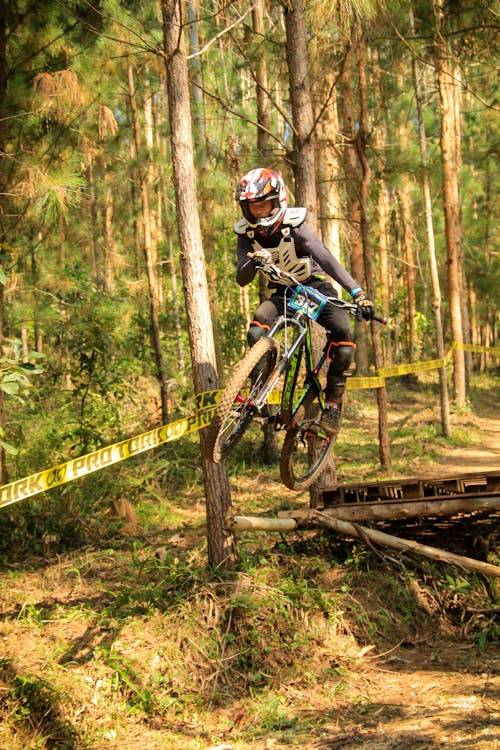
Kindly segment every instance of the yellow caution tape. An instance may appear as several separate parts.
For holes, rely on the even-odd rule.
[[[168,442],[176,440],[209,425],[221,393],[221,390],[212,390],[196,395],[197,410],[194,415],[178,420],[56,466],[0,487],[0,508],[7,506],[58,486],[72,481]],[[454,342],[444,358],[380,368],[375,377],[354,377],[347,380],[347,390],[355,390],[384,387],[386,377],[443,368],[453,348],[467,351],[484,352],[500,356],[500,348],[471,345]],[[269,395],[269,403],[278,404],[281,400],[281,392],[275,391]]]
[[[386,377],[391,377],[424,371],[442,368],[446,366],[445,358],[441,358],[437,359],[422,362],[410,363],[385,367],[381,368],[376,371],[379,376]]]
[[[176,440],[185,435],[196,431],[210,424],[213,414],[213,408],[208,408],[206,404],[204,409],[189,417],[178,420],[74,459],[62,464],[0,487],[0,508],[7,506],[58,486],[72,481],[168,442]]]
[[[385,384],[385,378],[382,376],[373,376],[371,377],[355,377],[347,379],[346,384],[347,390],[355,390],[377,388],[383,387]],[[381,373],[383,371],[377,371],[377,373]]]
[[[453,342],[451,349],[458,349],[473,352],[493,354],[493,355],[500,356],[500,347],[490,347],[481,345],[477,345],[467,344],[459,342]]]

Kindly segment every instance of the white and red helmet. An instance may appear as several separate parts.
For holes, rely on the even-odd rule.
[[[273,170],[266,168],[257,168],[250,171],[242,177],[236,189],[236,198],[241,208],[244,217],[250,226],[256,228],[267,235],[273,234],[279,227],[283,220],[288,204],[285,185],[280,175]],[[254,218],[249,209],[249,203],[273,200],[273,207],[270,215],[262,218]]]

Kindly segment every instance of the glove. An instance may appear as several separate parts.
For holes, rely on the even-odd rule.
[[[375,308],[374,304],[371,300],[367,299],[363,291],[360,290],[354,294],[353,298],[357,305],[360,316],[358,319],[373,320],[375,313]]]
[[[266,249],[262,248],[252,254],[252,259],[254,263],[260,266],[264,266],[272,262],[272,255],[270,251]]]

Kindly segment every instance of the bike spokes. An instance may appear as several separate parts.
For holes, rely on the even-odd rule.
[[[281,454],[280,470],[282,481],[289,489],[300,490],[308,488],[322,471],[332,452],[334,445],[334,440],[322,430],[319,420],[320,411],[318,406],[314,415],[301,420],[296,420],[287,431]]]
[[[208,429],[205,448],[206,454],[216,463],[220,462],[236,444],[247,428],[256,412],[255,401],[264,384],[274,369],[279,348],[277,343],[274,339],[266,337],[259,340],[247,353],[242,361],[236,367],[220,399],[212,422]]]

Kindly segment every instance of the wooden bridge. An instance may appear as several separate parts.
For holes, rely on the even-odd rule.
[[[500,511],[500,470],[436,477],[396,479],[386,481],[343,484],[331,489],[325,488],[320,491],[314,507],[279,512],[276,518],[235,516],[232,520],[235,530],[257,530],[282,532],[323,526],[363,541],[370,546],[379,544],[403,551],[410,551],[439,561],[456,565],[496,578],[500,578],[500,567],[495,565],[424,544],[381,531],[379,527],[394,529],[395,524],[400,532],[402,526],[406,529],[405,536],[416,530],[415,522],[421,524],[423,519],[438,527],[443,537],[447,534],[446,524],[449,525],[449,539],[454,538],[451,531],[454,521],[469,519],[466,528],[480,535],[494,537],[498,534]],[[359,525],[369,521],[375,528]]]
[[[334,515],[340,519],[356,521],[398,519],[429,516],[450,516],[462,513],[487,510],[496,511],[500,510],[500,468],[498,471],[461,474],[442,477],[428,477],[339,485],[333,489],[325,489],[320,492],[320,506],[326,513],[335,508]]]

